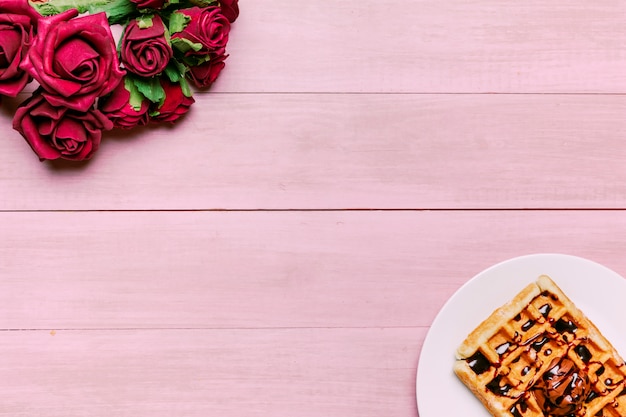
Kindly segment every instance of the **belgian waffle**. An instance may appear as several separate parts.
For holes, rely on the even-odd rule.
[[[535,282],[527,286],[510,301],[495,311],[473,331],[468,336],[458,348],[454,369],[455,373],[495,417],[541,417],[556,416],[579,417],[626,417],[626,365],[618,353],[590,320],[580,311],[548,276],[543,275]]]

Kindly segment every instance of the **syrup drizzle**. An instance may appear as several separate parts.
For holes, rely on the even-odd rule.
[[[523,325],[522,325],[521,329],[525,332],[527,331],[534,326],[535,322],[533,320],[529,320]]]
[[[561,334],[567,332],[571,333],[575,333],[577,329],[577,326],[570,320],[565,320],[564,318],[560,318],[554,325],[553,327]]]
[[[491,364],[487,358],[478,350],[474,355],[466,360],[471,369],[478,375],[482,374],[491,368]]]
[[[504,355],[509,349],[512,343],[506,342],[496,347],[496,351],[500,357],[501,356]]]
[[[536,309],[548,321],[556,332],[547,332],[538,335],[523,343],[523,346],[528,346],[525,350],[532,349],[538,353],[552,340],[559,345],[565,344],[569,345],[569,349],[573,349],[582,362],[588,365],[591,361],[593,356],[589,349],[583,344],[574,345],[578,328],[574,321],[566,317],[562,317],[557,320],[548,317],[553,308],[549,302]],[[476,353],[466,360],[470,368],[478,375],[485,373],[494,367],[499,368],[500,362],[493,364],[478,350]],[[494,378],[486,385],[487,389],[496,395],[508,397],[513,387],[507,379],[495,372]],[[574,371],[566,389],[566,395],[556,398],[551,407],[568,407],[564,401],[567,394],[571,395],[581,379],[586,379],[585,375]],[[526,401],[532,390],[541,389],[535,386],[531,391],[526,391],[516,404],[511,407],[509,411],[513,417],[524,417],[529,406]],[[495,348],[496,353],[501,357],[521,342],[521,335],[516,331],[512,342],[506,341]],[[603,394],[590,390],[579,394],[576,398],[577,402],[589,403]],[[560,371],[558,364],[541,375],[544,381]],[[521,330],[527,332],[537,323],[530,318],[521,326]],[[532,366],[525,366],[521,371],[521,376],[526,376],[532,370]],[[558,302],[558,297],[545,291],[542,295]],[[602,364],[594,373],[599,377],[606,371]],[[604,382],[606,386],[612,386],[615,382],[610,378],[606,378]],[[617,396],[626,396],[626,385]],[[522,320],[523,315],[519,314],[513,319],[518,322]],[[552,349],[546,349],[544,355],[549,357],[552,353]],[[572,412],[565,417],[573,417],[576,410],[572,408]],[[595,416],[602,417],[603,413],[601,409]],[[520,356],[511,362],[514,363],[519,362]],[[561,334],[560,338],[554,339],[556,333]],[[573,335],[571,343],[567,334]],[[544,410],[549,413],[556,410]]]
[[[551,305],[546,303],[547,304],[542,305],[538,310],[543,317],[546,318],[548,317],[549,313],[552,309],[552,307]]]
[[[591,360],[592,356],[591,352],[589,351],[587,347],[581,344],[575,347],[574,350],[581,360],[585,363],[587,363]]]

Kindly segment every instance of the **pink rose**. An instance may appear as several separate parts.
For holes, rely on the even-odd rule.
[[[172,34],[172,43],[182,52],[186,55],[205,55],[211,53],[222,53],[228,41],[230,28],[230,23],[226,17],[221,13],[221,9],[217,5],[204,8],[194,7],[176,11],[172,14],[182,14],[187,18],[188,22],[182,31]],[[189,44],[199,45],[199,50],[190,49]]]
[[[131,0],[131,2],[135,4],[138,9],[148,9],[159,10],[163,8],[166,2],[166,0]]]
[[[156,107],[151,113],[152,119],[156,121],[173,123],[183,115],[188,112],[189,108],[195,101],[193,97],[185,95],[179,83],[173,83],[166,77],[162,77],[160,81],[165,93],[165,99],[162,105]]]
[[[64,159],[78,161],[89,159],[98,148],[100,143],[103,130],[111,129],[114,125],[96,109],[89,109],[85,112],[67,108],[54,106],[47,102],[39,89],[28,99],[17,108],[13,122],[14,129],[20,132],[41,160]]]
[[[220,0],[220,7],[224,16],[228,19],[231,24],[236,20],[239,15],[238,0]]]
[[[157,15],[151,17],[152,26],[142,28],[136,19],[131,20],[126,27],[122,38],[121,55],[121,59],[126,70],[143,77],[151,77],[162,72],[168,64],[173,55],[172,49],[166,37],[166,30],[162,19]]]
[[[131,104],[131,94],[128,88],[132,88],[132,83],[123,81],[115,88],[111,94],[98,100],[98,108],[108,119],[112,121],[115,127],[123,129],[130,129],[139,126],[147,125],[149,119],[148,111],[150,103],[142,95],[140,103],[136,103]]]
[[[119,67],[115,45],[105,13],[99,13],[75,18],[79,12],[73,9],[60,14],[40,19],[37,36],[22,66],[44,88],[43,95],[52,105],[71,108],[85,113],[94,103],[97,97],[107,94],[115,88],[124,74]]]
[[[25,86],[30,80],[29,75],[19,67],[31,41],[37,21],[41,17],[29,4],[27,0],[0,0],[0,94],[15,97]]]
[[[222,54],[222,55],[211,56],[210,60],[202,64],[198,65],[190,66],[186,75],[194,84],[197,88],[208,88],[215,82],[225,65],[224,61],[227,56]]]

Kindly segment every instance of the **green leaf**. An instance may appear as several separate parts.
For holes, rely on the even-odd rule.
[[[180,81],[183,77],[183,76],[179,69],[174,65],[170,64],[165,68],[164,72],[165,74],[171,82],[175,83]]]
[[[129,19],[136,11],[136,6],[129,0],[100,0],[89,4],[88,11],[93,14],[104,11],[107,15],[108,20],[110,24],[118,24],[123,23]],[[58,0],[51,0],[56,1]]]
[[[136,18],[137,23],[139,28],[142,29],[146,29],[152,27],[154,23],[153,22],[153,18],[154,16],[150,14],[146,15],[142,15]]]
[[[157,77],[148,78],[136,77],[132,77],[132,81],[137,89],[145,98],[154,103],[162,103],[165,98],[165,92],[159,81]]]
[[[193,42],[187,39],[183,38],[172,38],[171,41],[172,46],[176,48],[176,49],[184,54],[192,50],[196,52],[200,51],[202,48],[202,44]]]
[[[136,85],[129,77],[125,77],[125,86],[126,90],[130,93],[129,103],[135,111],[140,111],[143,102],[145,98],[143,94],[139,91]]]
[[[192,92],[190,87],[189,84],[185,78],[181,78],[180,83],[182,90],[183,94],[187,97],[192,97]]]
[[[190,2],[194,5],[202,8],[210,6],[215,5],[217,4],[217,0],[190,0]]]
[[[116,24],[127,20],[129,16],[136,12],[136,6],[129,0],[47,0],[44,2],[40,1],[30,0],[30,5],[36,9],[42,16],[48,16],[58,14],[71,9],[77,9],[80,14],[87,13],[94,14],[100,12],[106,12],[110,24]]]
[[[169,30],[171,34],[177,33],[183,31],[188,24],[190,22],[191,18],[183,13],[174,12],[170,15],[169,24]]]
[[[187,56],[183,58],[184,62],[190,67],[194,66],[198,66],[203,64],[211,60],[209,53],[205,55],[193,55]]]
[[[187,68],[184,63],[181,62],[175,59],[174,59],[169,62],[173,65],[175,65],[182,77],[186,73],[187,69]]]
[[[76,0],[51,0],[44,2],[39,2],[33,1],[29,4],[34,8],[43,16],[47,16],[59,14],[65,11],[72,9],[77,9],[81,13],[85,13],[88,9],[88,5]],[[105,1],[107,0],[100,0]]]

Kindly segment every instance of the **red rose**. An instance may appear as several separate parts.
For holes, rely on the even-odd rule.
[[[98,108],[108,119],[112,121],[115,127],[126,129],[130,129],[137,126],[146,125],[149,120],[148,111],[150,103],[142,95],[139,103],[131,103],[132,99],[130,89],[133,89],[132,82],[126,80],[121,82],[111,94],[98,100]]]
[[[153,120],[163,122],[174,122],[187,112],[189,108],[195,101],[193,97],[185,95],[181,86],[179,83],[173,83],[166,77],[162,77],[160,81],[165,93],[165,99],[162,105],[158,106],[150,113]]]
[[[199,88],[209,88],[216,80],[222,70],[225,66],[224,60],[225,60],[227,56],[222,54],[222,55],[211,56],[210,60],[202,64],[188,67],[187,77],[194,83],[194,85]]]
[[[124,74],[120,69],[114,42],[105,13],[100,13],[74,18],[79,12],[74,9],[56,15],[40,19],[37,36],[24,61],[21,66],[44,88],[43,95],[52,105],[66,107],[85,112],[93,105],[97,97],[107,94],[115,88]]]
[[[176,46],[180,51],[187,55],[205,55],[211,53],[223,52],[228,40],[230,28],[230,23],[226,17],[221,13],[221,9],[217,5],[204,8],[194,7],[186,9],[181,9],[172,14],[181,14],[185,17],[186,23],[182,31],[172,34],[172,44]],[[193,49],[190,45],[194,45]]]
[[[239,15],[238,0],[220,0],[220,7],[224,16],[228,19],[231,24],[236,20]]]
[[[124,66],[128,71],[143,77],[151,77],[162,72],[168,64],[173,55],[172,49],[166,37],[166,29],[162,20],[158,15],[145,18],[142,22],[150,18],[152,22],[150,26],[142,28],[139,21],[136,19],[131,20],[126,27],[122,38],[121,55],[121,59]]]
[[[30,80],[29,75],[19,67],[30,43],[38,20],[40,16],[29,4],[27,0],[0,0],[0,94],[15,97],[25,86]]]
[[[14,129],[21,133],[41,160],[65,159],[77,161],[89,159],[98,148],[101,140],[102,131],[113,128],[112,122],[96,109],[89,109],[85,112],[54,106],[47,102],[39,89],[28,99],[17,108],[13,122]]]
[[[148,9],[159,10],[163,8],[166,2],[166,0],[132,0],[130,1],[136,5],[138,9]]]

